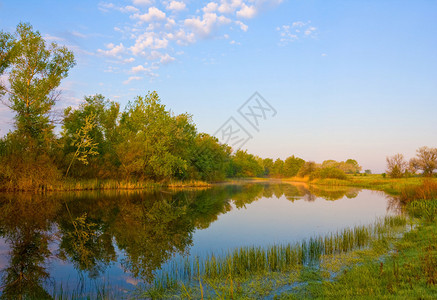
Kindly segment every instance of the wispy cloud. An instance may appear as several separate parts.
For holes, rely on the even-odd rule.
[[[288,25],[283,25],[276,28],[280,35],[280,40],[279,44],[284,46],[285,45],[303,38],[312,37],[316,37],[317,33],[317,28],[311,25],[311,21],[304,22],[300,21],[296,21]]]
[[[135,80],[140,80],[144,77],[136,76],[132,76],[127,79],[128,80],[123,81],[123,84],[126,85],[130,83]]]

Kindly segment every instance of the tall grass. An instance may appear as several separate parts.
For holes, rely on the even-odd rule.
[[[430,179],[425,179],[421,185],[415,186],[405,186],[401,191],[400,196],[400,200],[405,203],[407,203],[413,200],[426,200],[437,199],[437,181]]]
[[[387,216],[368,226],[356,226],[352,228],[347,228],[324,236],[312,237],[299,243],[289,244],[278,244],[269,246],[265,248],[255,246],[238,248],[221,255],[211,254],[203,258],[186,258],[179,262],[174,262],[167,268],[158,272],[150,289],[163,291],[177,287],[179,282],[193,283],[200,278],[215,280],[225,280],[230,277],[235,278],[246,278],[253,275],[271,272],[278,272],[287,273],[308,265],[319,265],[323,257],[327,255],[335,255],[370,246],[373,241],[390,237],[401,227],[406,226],[406,218],[402,216]]]

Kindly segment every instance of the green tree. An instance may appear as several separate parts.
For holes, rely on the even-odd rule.
[[[75,168],[71,174],[80,177],[97,177],[102,178],[117,177],[118,173],[118,168],[120,164],[115,150],[115,146],[118,142],[120,138],[118,132],[119,110],[119,104],[111,101],[99,94],[93,96],[85,97],[84,101],[76,110],[69,106],[64,112],[64,116],[62,138],[64,161],[64,169],[71,160],[71,156],[76,152],[76,147],[73,146],[73,140],[77,132],[86,125],[86,119],[92,116],[94,127],[88,132],[88,136],[97,144],[95,151],[99,154],[94,157],[89,159],[90,168]]]
[[[190,174],[191,178],[199,179],[209,181],[217,181],[225,179],[227,166],[229,162],[231,150],[229,146],[220,144],[216,138],[204,133],[197,135],[195,139],[195,151],[192,156],[191,164],[196,174]]]
[[[284,162],[280,158],[276,159],[272,167],[272,169],[270,173],[272,177],[281,177],[283,176]]]
[[[55,90],[60,84],[61,80],[67,76],[69,69],[75,65],[74,54],[65,47],[59,47],[55,42],[48,46],[38,31],[33,31],[32,25],[21,23],[17,27],[16,32],[13,36],[1,33],[2,57],[8,58],[0,63],[1,70],[7,74],[9,84],[0,83],[0,91],[3,95],[2,101],[15,112],[15,127],[23,139],[31,148],[49,144],[53,138],[53,124],[48,117],[59,95]]]
[[[190,145],[194,144],[194,140],[196,135],[196,129],[189,115],[185,114],[174,116],[166,110],[164,105],[160,103],[159,95],[155,92],[151,92],[145,97],[138,96],[134,102],[129,104],[126,111],[122,114],[119,128],[120,140],[115,149],[123,170],[127,176],[135,176],[141,178],[147,178],[155,180],[168,180],[174,178],[184,178],[188,169],[188,163],[190,151]]]
[[[54,124],[50,117],[53,106],[60,95],[56,90],[60,83],[68,74],[69,69],[75,65],[73,53],[65,47],[61,47],[54,43],[47,45],[40,33],[27,24],[20,23],[14,34],[0,32],[0,74],[6,75],[8,82],[0,82],[0,93],[1,101],[15,113],[14,131],[3,138],[0,156],[0,178],[4,189],[23,189],[27,190],[43,189],[50,183],[57,179],[60,175],[54,162],[54,158],[57,146],[55,137],[53,133]]]
[[[296,157],[294,155],[290,157],[289,157],[284,161],[283,172],[283,176],[288,177],[292,177],[297,175],[301,167],[305,162],[303,159]]]
[[[261,166],[257,157],[242,150],[239,150],[233,155],[232,160],[233,171],[232,177],[253,177],[262,176],[264,172],[264,169],[262,165]]]

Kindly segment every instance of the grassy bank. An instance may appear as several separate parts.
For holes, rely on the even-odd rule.
[[[30,189],[10,188],[6,186],[2,189],[0,191],[7,192],[16,192],[25,191],[41,193],[45,192],[62,191],[76,191],[99,190],[133,190],[150,189],[167,187],[170,188],[186,188],[209,187],[213,184],[202,181],[173,181],[165,182],[143,181],[117,180],[84,179],[80,180],[66,179],[68,180],[61,181],[51,184],[42,185],[38,187]]]
[[[309,177],[294,177],[281,179],[285,182],[305,182],[309,184],[328,186],[346,186],[377,190],[383,191],[393,195],[400,195],[400,192],[408,188],[414,188],[422,185],[424,181],[429,181],[437,184],[437,178],[412,177],[406,178],[388,178],[378,174],[368,175],[364,176],[360,175],[348,175],[346,179],[330,179],[332,178],[310,180]]]

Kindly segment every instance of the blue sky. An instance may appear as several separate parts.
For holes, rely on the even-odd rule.
[[[344,160],[348,158],[356,158],[365,167],[381,173],[385,166],[385,157],[399,152],[410,158],[421,145],[437,147],[437,1],[379,1],[227,0],[197,1],[190,0],[170,1],[136,0],[116,1],[0,1],[0,29],[12,32],[20,21],[29,22],[48,40],[68,46],[76,54],[77,64],[62,84],[63,96],[58,109],[71,105],[78,105],[85,95],[101,94],[124,105],[135,97],[156,89],[166,106],[176,113],[189,112],[200,130],[212,134],[230,117],[234,116],[254,137],[243,146],[249,151],[262,157],[285,158],[291,154],[319,162],[328,159]],[[259,133],[244,122],[236,111],[257,90],[277,111],[276,117],[261,121]],[[3,106],[0,110],[0,134],[6,133],[11,123],[11,115]]]

